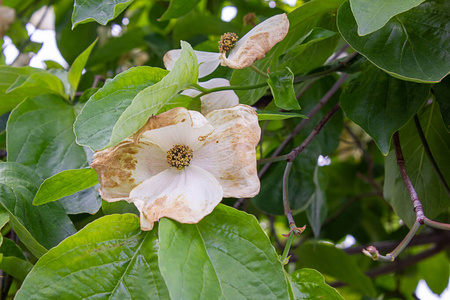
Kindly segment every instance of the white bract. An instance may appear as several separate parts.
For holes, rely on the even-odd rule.
[[[237,105],[231,108],[215,110],[205,115],[179,107],[150,118],[146,125],[133,136],[123,141],[116,146],[96,153],[91,165],[97,172],[100,184],[100,192],[103,199],[110,202],[125,200],[134,203],[140,212],[142,230],[152,230],[154,222],[163,217],[167,217],[182,223],[197,223],[205,216],[212,212],[224,197],[253,197],[259,192],[260,184],[257,174],[255,148],[259,142],[260,132],[257,115],[251,107],[244,105]]]
[[[225,90],[211,93],[205,95],[200,97],[201,103],[201,112],[204,114],[208,113],[211,111],[224,108],[228,108],[239,104],[239,98],[233,90]],[[200,82],[199,85],[204,88],[210,89],[218,87],[230,86],[230,82],[226,79],[220,78],[214,78],[210,80],[205,82]],[[192,97],[198,96],[201,92],[193,89],[189,89],[182,92],[182,94]]]
[[[218,53],[199,51],[195,51],[199,65],[199,78],[206,76],[213,72],[220,64],[235,69],[242,69],[250,66],[256,61],[263,58],[268,51],[276,44],[284,39],[288,32],[289,26],[289,21],[286,14],[280,14],[272,17],[259,24],[251,30],[243,37],[237,41],[234,47],[229,53],[228,58],[225,53]],[[181,50],[171,50],[164,55],[164,64],[166,69],[170,70],[174,67],[175,61],[179,58]]]

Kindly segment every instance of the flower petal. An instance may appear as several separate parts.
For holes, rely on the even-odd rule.
[[[96,153],[94,155],[94,160],[90,166],[95,169],[98,175],[100,186],[101,184],[100,192],[103,199],[110,202],[122,200],[128,200],[128,196],[132,189],[147,179],[169,168],[166,157],[166,152],[162,150],[156,145],[146,142],[135,144],[131,139],[127,139],[116,146]]]
[[[191,163],[191,165],[199,166],[209,172],[218,180],[222,187],[224,192],[224,197],[253,197],[259,192],[260,184],[257,174],[256,161],[256,153],[255,149],[260,139],[260,129],[257,116],[255,112],[250,106],[244,105],[238,105],[231,108],[212,111],[206,117],[210,123],[214,126],[215,130],[207,139],[205,144],[197,150]]]
[[[141,213],[141,228],[144,230],[151,230],[154,222],[164,217],[170,218],[182,223],[197,223],[205,216],[212,212],[222,199],[223,192],[221,187],[217,180],[208,172],[198,167],[192,165],[187,167],[182,171],[171,168],[145,181],[131,191],[130,196],[130,200],[134,202],[136,206]]]
[[[220,53],[209,52],[201,51],[194,51],[197,57],[197,60],[199,64],[199,78],[205,77],[210,74],[218,67],[220,62],[219,59]],[[172,70],[176,61],[179,57],[181,52],[180,48],[176,50],[171,50],[167,52],[163,58],[164,64],[167,70]]]
[[[227,90],[225,91],[221,91],[208,94],[204,96],[200,97],[201,103],[201,109],[203,114],[206,114],[211,111],[224,108],[228,108],[239,104],[239,98],[233,90]],[[214,78],[208,81],[199,83],[200,86],[209,89],[217,87],[231,86],[228,80],[223,78]],[[196,90],[191,89],[185,90],[182,94],[194,97],[201,93]]]
[[[241,69],[251,65],[258,60],[264,58],[265,54],[271,50],[273,46],[284,39],[288,32],[289,28],[289,21],[286,14],[278,14],[266,20],[255,27],[236,43],[235,47],[230,52],[227,59],[224,54],[220,56],[221,63],[223,66],[227,66],[234,69]]]
[[[137,134],[137,139],[158,145],[162,150],[167,151],[171,149],[174,145],[181,144],[187,145],[194,151],[202,145],[207,137],[214,131],[213,127],[199,112],[193,111],[189,111],[181,106],[170,110],[159,115],[151,117],[147,123]]]

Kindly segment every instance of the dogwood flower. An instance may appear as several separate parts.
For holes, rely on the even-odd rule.
[[[201,103],[201,112],[204,114],[209,113],[210,111],[224,108],[228,108],[239,104],[239,98],[233,90],[225,90],[211,93],[205,95],[200,97]],[[208,81],[198,83],[201,87],[209,89],[219,87],[230,86],[229,80],[222,78],[214,78]],[[182,94],[187,96],[194,97],[200,94],[201,92],[193,89],[189,89],[182,92]]]
[[[213,72],[220,64],[235,69],[242,69],[250,66],[256,61],[263,58],[267,52],[271,50],[273,46],[284,39],[288,32],[289,26],[289,21],[286,14],[280,14],[272,17],[259,24],[251,30],[242,38],[238,40],[234,46],[228,44],[236,39],[231,33],[225,34],[226,47],[221,46],[221,52],[217,53],[200,51],[195,51],[199,65],[199,78],[206,76]],[[171,70],[179,57],[181,50],[171,50],[165,54],[163,59],[166,69]],[[227,58],[226,54],[227,50],[232,47]]]
[[[125,200],[134,203],[140,212],[141,230],[151,230],[155,221],[163,217],[167,217],[182,223],[197,223],[205,216],[212,212],[224,197],[254,197],[259,191],[260,185],[256,170],[256,156],[255,149],[260,137],[260,130],[256,113],[251,107],[244,105],[237,105],[231,108],[215,110],[204,116],[197,112],[178,107],[156,116],[151,116],[146,125],[133,136],[123,141],[116,146],[96,153],[91,165],[97,172],[100,184],[100,192],[103,199],[110,202]]]

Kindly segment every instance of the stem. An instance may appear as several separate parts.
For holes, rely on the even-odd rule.
[[[249,66],[251,67],[250,68],[258,74],[266,78],[269,78],[269,75],[265,72],[264,72],[258,68],[253,64]]]
[[[267,82],[263,82],[263,83],[247,86],[227,86],[219,87],[208,89],[206,89],[196,85],[193,85],[192,87],[202,92],[199,96],[201,97],[207,94],[220,91],[233,90],[246,90],[255,89],[267,86]]]
[[[303,129],[315,114],[327,103],[345,81],[349,75],[344,74],[333,86],[320,100],[312,110],[307,115],[308,119],[303,119],[296,127],[292,132],[280,145],[274,152],[272,155],[272,157],[278,156],[284,148],[293,138],[295,136]],[[260,178],[265,174],[272,163],[268,163],[262,168],[258,174]]]
[[[449,186],[445,180],[443,175],[440,170],[431,152],[430,148],[426,139],[419,120],[417,115],[418,114],[414,115],[414,120],[419,136],[424,148],[425,152],[428,157],[435,172],[438,177],[439,180],[443,186],[448,196],[450,197],[450,190]]]
[[[416,221],[422,224],[425,217],[422,205],[419,198],[406,171],[405,162],[401,148],[398,131],[393,134],[393,139],[397,161],[400,171],[402,177],[406,187],[410,195],[416,215]]]
[[[283,177],[283,186],[282,190],[283,194],[283,198],[284,212],[288,219],[289,223],[289,225],[293,224],[295,225],[290,207],[288,195],[288,184],[290,171],[292,167],[292,162],[287,162],[287,163]]]
[[[284,156],[271,157],[257,160],[257,164],[263,164],[287,160],[288,156],[289,155],[282,155]]]
[[[417,222],[415,222],[408,233],[405,237],[396,248],[385,256],[379,254],[378,250],[374,247],[370,246],[362,251],[364,254],[370,257],[374,260],[376,260],[390,262],[394,261],[397,256],[406,248],[415,235],[417,231],[421,225],[421,223]]]
[[[283,252],[281,258],[281,262],[284,263],[287,259],[292,243],[294,235],[294,231],[290,231],[292,232],[290,233],[287,241]]]
[[[338,102],[325,116],[318,124],[309,135],[302,143],[302,144],[295,148],[288,154],[288,158],[287,160],[288,162],[292,162],[312,141],[320,132],[322,129],[331,118],[340,108],[340,103]]]
[[[438,222],[431,220],[426,217],[425,217],[423,221],[425,222],[423,223],[429,226],[437,229],[446,230],[450,230],[450,224]]]

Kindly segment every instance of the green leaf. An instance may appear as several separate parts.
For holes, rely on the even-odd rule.
[[[276,106],[282,109],[287,110],[299,110],[300,108],[295,94],[293,85],[294,75],[290,69],[287,66],[286,69],[279,71],[269,73],[268,83],[275,101]]]
[[[305,244],[299,247],[296,251],[299,258],[299,264],[302,268],[306,267],[315,269],[321,273],[336,278],[336,279],[347,283],[352,287],[364,293],[374,297],[375,290],[372,282],[370,278],[364,274],[352,257],[347,254],[342,250],[337,248],[333,245],[322,243],[315,244]]]
[[[59,78],[55,75],[49,72],[37,72],[30,75],[20,75],[12,85],[6,90],[6,94],[12,93],[13,95],[17,93],[25,96],[26,97],[32,97],[41,95],[46,94],[54,94],[62,97],[66,99],[68,97],[65,91],[64,85]]]
[[[73,12],[72,17],[72,30],[79,24],[95,21],[102,25],[106,25],[109,21],[114,19],[128,7],[134,0],[92,0],[88,1],[82,0],[75,0]]]
[[[440,295],[447,288],[449,280],[450,272],[450,262],[445,252],[443,251],[421,262],[417,265],[420,273],[422,275],[428,286],[435,294]],[[430,272],[431,269],[434,272]]]
[[[311,200],[311,202],[306,210],[306,214],[309,222],[313,231],[315,238],[318,238],[321,228],[322,223],[326,219],[328,211],[326,200],[325,190],[324,175],[321,171],[320,167],[317,164],[314,173],[313,179],[315,186],[315,190]]]
[[[158,21],[163,21],[181,17],[191,11],[200,1],[201,0],[171,0],[169,6],[167,10],[161,17]]]
[[[376,1],[354,0],[349,0],[351,9],[358,25],[358,35],[363,36],[371,33],[381,28],[394,16],[407,11],[421,4],[425,0],[412,0],[394,1],[386,0]]]
[[[341,96],[341,102],[342,108],[349,118],[364,129],[374,140],[384,156],[388,154],[390,142],[393,133],[405,125],[427,100],[431,86],[426,84],[421,84],[403,81],[393,77],[369,63],[367,63],[358,77],[352,80]]]
[[[313,269],[304,268],[294,272],[290,275],[291,277],[292,284],[295,295],[295,299],[298,300],[323,299],[332,300],[338,299],[339,300],[344,299],[335,289],[325,283],[324,277],[317,271]]]
[[[189,85],[196,84],[198,77],[198,69],[197,60],[192,48],[188,43],[182,41],[182,51],[172,70],[159,82],[139,92],[133,100],[131,104],[127,107],[114,126],[111,136],[111,139],[106,147],[111,147],[128,137],[140,129],[148,120],[151,116],[156,114],[159,110],[183,89]]]
[[[111,215],[100,218],[91,223],[74,235],[68,238],[52,249],[40,259],[25,280],[15,299],[85,299],[89,298],[122,299],[169,299],[168,291],[159,270],[157,252],[158,248],[157,227],[151,231],[141,231],[139,225],[139,218],[131,214]]]
[[[5,256],[13,256],[19,258],[23,260],[26,260],[26,258],[24,254],[20,248],[13,240],[5,238],[1,246],[0,247],[0,253],[2,253],[4,257]]]
[[[1,97],[0,106],[0,115],[10,111],[18,104],[27,97],[26,93],[23,91],[18,91],[6,94],[6,90],[21,76],[29,76],[34,73],[43,72],[43,70],[30,67],[19,67],[21,68],[6,66],[0,66],[0,93]]]
[[[85,66],[92,50],[95,45],[96,44],[98,39],[96,39],[93,43],[76,58],[69,70],[67,76],[69,84],[70,82],[71,89],[71,93],[72,97],[74,96],[77,90],[78,86],[82,73],[83,69]]]
[[[289,55],[279,58],[295,45],[300,39],[312,31],[316,27],[324,28],[331,31],[335,29],[336,25],[334,14],[338,7],[342,4],[343,0],[312,0],[302,5],[288,14],[290,24],[288,33],[285,39],[273,47],[262,60],[255,62],[255,66],[262,70],[267,70],[268,67],[271,72],[284,68],[284,60],[289,60],[289,67],[294,74],[306,73],[322,65],[330,56],[334,51],[339,39],[337,35],[336,36],[312,43],[301,54],[293,57]],[[260,84],[266,79],[247,68],[248,69],[234,70],[233,74],[230,80],[230,84],[243,86]],[[251,105],[261,98],[267,90],[266,88],[260,88],[249,90],[237,90],[235,91],[239,98],[241,103]]]
[[[25,260],[12,256],[5,256],[4,254],[0,253],[0,269],[6,273],[22,281],[24,280],[27,275],[31,270],[33,266],[31,263]]]
[[[421,142],[413,119],[408,124],[399,131],[400,142],[405,161],[406,169],[421,202],[426,216],[431,219],[443,212],[449,207],[450,202],[450,198],[446,193],[439,180],[425,152]],[[437,105],[435,103],[426,106],[418,116],[425,136],[431,151],[447,183],[450,182],[450,168],[446,167],[450,165],[450,135],[446,130],[442,120],[442,117]],[[390,152],[385,161],[385,175],[384,194],[385,198],[391,205],[398,216],[411,228],[416,219],[409,193],[407,191],[397,165],[394,151]]]
[[[73,124],[76,114],[75,108],[65,102],[62,98],[48,94],[24,100],[11,114],[7,126],[7,141],[8,161],[21,163],[28,166],[44,179],[68,169],[77,169],[89,166],[87,157],[91,155],[88,150],[76,144],[73,129]],[[100,208],[101,202],[96,196],[95,188],[91,188],[60,200],[67,213],[73,214],[84,213],[95,213]]]
[[[44,180],[37,193],[33,201],[33,205],[40,205],[46,203],[55,201],[66,196],[69,196],[79,191],[95,186],[98,182],[97,174],[94,169],[88,168],[86,169],[79,169],[63,171]]]
[[[75,233],[75,228],[59,203],[50,203],[37,207],[32,205],[32,201],[42,181],[37,174],[27,167],[17,163],[0,163],[0,203],[9,213],[11,224],[20,239],[30,250],[35,256],[40,257],[47,250],[43,247],[50,248],[56,245],[67,237]]]
[[[259,121],[270,120],[282,120],[292,118],[298,118],[296,117],[307,119],[307,116],[306,116],[302,114],[291,112],[268,111],[265,110],[257,110],[256,112],[258,115],[258,119]]]
[[[105,215],[113,214],[117,214],[132,213],[138,216],[140,215],[139,211],[133,203],[130,203],[124,200],[119,201],[115,202],[108,202],[104,200],[102,200],[102,210]]]
[[[439,104],[439,105],[443,120],[445,124],[447,131],[450,132],[450,101],[448,101],[450,93],[450,76],[446,76],[440,83],[435,85],[433,89],[436,99],[436,100]]]
[[[450,14],[450,2],[443,0],[431,0],[393,18],[381,29],[366,36],[358,36],[356,22],[351,10],[349,3],[344,3],[338,11],[337,22],[339,30],[346,41],[357,51],[369,59],[373,63],[393,76],[401,79],[418,82],[438,82],[450,72],[450,34],[446,28]]]
[[[278,257],[267,236],[263,231],[255,217],[220,204],[212,213],[196,224],[181,224],[165,218],[160,221],[159,234],[160,243],[159,256],[160,269],[169,290],[171,299],[247,299],[251,298],[264,299],[288,299],[288,292],[286,280],[283,269]]]
[[[96,150],[104,148],[110,140],[111,134],[114,126],[127,107],[129,106],[134,98],[138,93],[146,88],[155,84],[168,74],[168,71],[157,68],[149,67],[136,67],[121,73],[108,82],[96,93],[91,97],[84,107],[82,111],[78,116],[74,125],[74,129],[77,139],[78,144],[84,145]],[[101,114],[101,118],[97,117]]]

